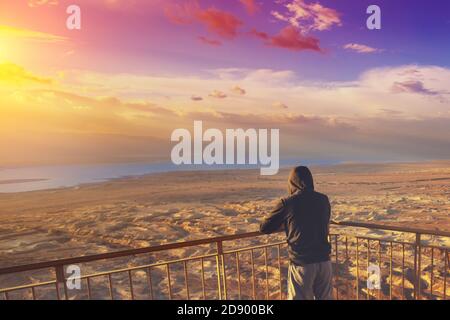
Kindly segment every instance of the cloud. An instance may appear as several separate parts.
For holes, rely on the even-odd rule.
[[[253,15],[257,13],[260,9],[260,7],[256,2],[256,0],[239,0],[241,3],[245,8],[248,13],[248,14]]]
[[[224,92],[217,90],[212,91],[209,95],[209,96],[214,98],[223,99],[227,97],[227,96]]]
[[[271,36],[269,34],[253,29],[250,31],[250,35],[264,40],[266,45],[297,51],[307,50],[311,50],[319,52],[322,52],[319,39],[311,36],[304,35],[296,28],[291,26],[287,26],[280,31],[277,35]]]
[[[240,95],[244,95],[246,94],[246,90],[238,86],[235,86],[230,90],[234,93]]]
[[[404,112],[400,111],[387,108],[380,108],[380,112],[381,112],[390,116],[398,116],[404,114]]]
[[[252,35],[259,38],[264,40],[268,40],[270,38],[269,34],[268,34],[264,32],[259,31],[254,28],[252,28],[250,32],[250,35]]]
[[[393,93],[414,93],[428,95],[435,95],[439,94],[438,92],[430,90],[425,88],[423,82],[415,80],[411,80],[411,81],[398,82],[394,82],[391,89]]]
[[[139,0],[97,0],[96,3],[103,7],[105,7],[110,10],[118,10],[125,11],[125,10],[141,8],[142,11],[141,1]],[[161,0],[147,0],[148,3],[153,6],[160,5],[161,5]]]
[[[50,90],[23,90],[16,88],[14,94],[5,93],[0,85],[0,104],[3,110],[0,119],[0,146],[0,165],[35,164],[46,164],[116,162],[126,162],[132,160],[140,161],[160,155],[168,155],[168,148],[164,139],[156,139],[151,136],[158,131],[147,130],[151,126],[162,131],[162,124],[167,125],[167,119],[174,119],[176,115],[167,113],[148,102],[142,103],[126,102],[114,97],[91,97],[74,94],[69,92]],[[144,121],[134,114],[146,115]],[[17,99],[18,94],[21,99]],[[163,122],[160,117],[164,118]]]
[[[200,23],[206,26],[207,30],[210,32],[225,38],[233,38],[237,36],[239,27],[244,24],[241,20],[231,13],[211,7],[206,9],[202,9],[197,1],[193,0],[180,4],[176,3],[170,5],[165,8],[165,13],[169,20],[178,24],[190,24],[196,22]]]
[[[228,38],[233,38],[237,36],[237,29],[244,23],[232,14],[213,8],[209,8],[207,9],[198,11],[195,16],[197,20],[206,25],[207,28],[210,32],[218,34],[220,36]]]
[[[204,77],[182,76],[149,76],[126,74],[102,74],[85,71],[65,71],[66,75],[57,85],[57,89],[32,89],[28,86],[16,86],[13,91],[9,86],[0,85],[0,105],[6,110],[0,118],[0,139],[12,147],[17,144],[17,136],[22,135],[19,150],[32,150],[36,145],[29,141],[38,137],[48,145],[55,146],[53,150],[35,149],[52,159],[66,153],[61,151],[63,146],[71,156],[65,159],[74,159],[77,145],[84,145],[85,141],[66,136],[73,133],[94,136],[105,134],[131,137],[126,142],[133,146],[134,137],[158,137],[166,141],[173,128],[191,128],[193,120],[204,120],[205,126],[220,128],[280,128],[282,155],[313,155],[324,158],[343,155],[349,159],[391,160],[400,159],[434,158],[450,156],[450,111],[449,103],[431,99],[425,94],[421,97],[414,94],[398,94],[392,91],[392,85],[396,83],[406,84],[406,93],[427,90],[445,96],[450,84],[450,69],[440,67],[410,65],[369,70],[351,82],[305,82],[291,71],[263,69],[221,69]],[[214,97],[227,96],[214,88],[233,88],[237,85],[252,93],[243,99],[234,99],[231,105],[227,99],[215,99],[213,108],[198,108],[199,97],[191,93],[211,92]],[[22,78],[31,78],[30,83],[42,79],[15,65],[12,73]],[[83,154],[94,160],[96,155],[96,140],[92,138],[88,145],[91,151]],[[140,146],[131,150],[133,155],[142,151],[146,144],[135,144]],[[26,158],[15,152],[15,160]],[[420,81],[421,85],[408,83],[408,81]],[[124,161],[129,160],[128,155],[124,155]],[[114,138],[107,145],[114,145]],[[25,159],[33,159],[32,154]],[[170,100],[163,98],[170,95]],[[114,153],[114,160],[119,153]],[[53,154],[57,150],[60,154]]]
[[[279,102],[275,102],[271,105],[275,108],[280,109],[288,109],[288,106],[287,105],[283,103],[278,101]]]
[[[190,24],[194,22],[194,17],[200,9],[200,7],[197,0],[187,0],[181,4],[179,3],[172,3],[165,7],[164,11],[167,18],[172,22],[178,24]]]
[[[63,42],[69,39],[68,38],[47,33],[40,32],[27,29],[18,28],[2,25],[4,26],[0,26],[0,39],[5,38],[21,39],[34,41],[54,43],[52,42]]]
[[[284,13],[277,11],[272,11],[271,13],[276,19],[288,22],[291,25],[296,28],[300,29],[304,32],[307,32],[315,30],[319,31],[328,30],[335,25],[340,27],[342,24],[339,12],[333,9],[323,6],[317,2],[309,4],[304,0],[292,0],[284,6],[288,10]]]
[[[401,106],[402,103],[404,107],[409,106],[409,110],[415,105],[417,109],[423,103],[419,97],[420,96],[427,100],[429,105],[431,105],[431,100],[435,100],[441,104],[445,104],[448,101],[450,92],[448,89],[450,86],[450,70],[446,68],[431,66],[405,65],[407,66],[379,68],[373,69],[366,72],[362,75],[361,81],[367,87],[369,86],[383,94],[391,95],[391,99],[402,100],[401,104],[397,101],[396,105]],[[381,97],[376,99],[382,99]]]
[[[207,38],[203,36],[200,36],[198,37],[199,41],[200,41],[205,44],[215,46],[221,46],[222,44],[222,42],[217,40]]]
[[[319,40],[315,37],[307,35],[308,31],[315,30],[326,30],[336,24],[340,25],[340,20],[339,15],[335,10],[324,7],[317,3],[311,5],[299,0],[295,0],[285,6],[292,15],[292,17],[283,16],[279,11],[272,14],[282,20],[288,21],[291,24],[281,29],[278,34],[273,35],[253,29],[248,33],[263,40],[267,45],[280,48],[297,51],[305,50],[322,51],[319,45]],[[195,22],[203,24],[209,32],[227,39],[232,39],[238,36],[240,27],[244,24],[243,21],[231,13],[211,7],[205,9],[201,8],[198,0],[192,0],[181,4],[177,3],[167,6],[165,10],[167,17],[173,22],[179,24],[190,24]],[[252,13],[256,12],[259,7],[254,0],[241,0],[242,4]],[[201,36],[197,38],[205,44],[218,46],[222,44],[220,41]]]
[[[269,84],[273,84],[274,86],[281,85],[288,85],[296,80],[296,74],[291,70],[256,69],[234,68],[220,68],[218,69],[208,70],[210,74],[216,77],[220,80],[232,82],[233,87],[237,83],[241,82],[259,83],[268,85]]]
[[[191,95],[191,100],[194,101],[201,101],[204,99],[200,96],[193,95],[192,97]]]
[[[52,84],[54,81],[50,78],[41,77],[33,74],[29,72],[22,67],[18,65],[8,62],[0,63],[0,83],[15,84],[31,83],[44,84]]]
[[[56,106],[58,112],[62,110],[67,111],[70,109],[89,110],[94,115],[101,115],[106,118],[115,117],[122,118],[123,113],[136,112],[150,114],[157,116],[175,116],[174,112],[168,108],[160,107],[156,104],[148,101],[129,101],[113,96],[89,96],[71,92],[66,90],[47,88],[39,89],[22,90],[23,95],[30,104],[37,103],[43,103],[47,104],[49,108]],[[76,114],[71,114],[75,118],[77,117]]]
[[[109,75],[80,72],[76,74],[67,71],[63,82],[71,84],[71,88],[77,92],[88,91],[99,96],[116,96],[141,100],[150,99],[156,103],[176,109],[189,108],[191,94],[201,94],[205,100],[209,93],[216,91],[233,97],[231,89],[237,85],[248,92],[245,99],[239,99],[230,104],[228,99],[215,99],[214,106],[215,110],[260,112],[264,110],[272,110],[272,101],[281,101],[289,107],[289,111],[310,114],[345,116],[380,115],[379,108],[387,108],[404,112],[403,116],[412,118],[424,116],[430,113],[444,116],[450,114],[448,104],[440,103],[441,97],[449,100],[450,76],[450,69],[433,66],[406,65],[408,66],[377,68],[368,70],[352,81],[321,81],[307,82],[291,70],[228,68],[204,70],[204,76],[175,77],[155,76],[141,76],[129,74]],[[397,82],[401,83],[412,81],[422,81],[424,89],[439,93],[439,95],[421,95],[409,93],[399,94],[392,91],[392,87]],[[172,97],[168,101],[165,97]],[[226,92],[223,88],[229,88]]]
[[[343,46],[344,50],[345,49],[354,51],[358,53],[375,53],[380,52],[383,50],[375,48],[366,45],[354,43],[350,43]]]
[[[276,35],[269,38],[266,43],[271,46],[276,47],[287,49],[295,51],[311,50],[315,51],[320,52],[322,51],[319,45],[319,41],[317,38],[310,36],[306,36],[301,33],[295,28],[291,26],[288,26],[283,29]]]
[[[28,6],[31,7],[37,7],[46,5],[51,6],[58,5],[58,0],[28,0]]]

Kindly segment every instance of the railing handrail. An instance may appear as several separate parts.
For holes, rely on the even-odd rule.
[[[334,225],[352,227],[357,227],[373,229],[379,229],[383,230],[401,232],[418,234],[438,236],[446,237],[450,237],[450,231],[435,229],[427,229],[421,228],[407,227],[395,225],[384,224],[368,223],[363,222],[343,221],[336,222],[335,221],[330,222]]]
[[[235,240],[255,237],[264,235],[258,231],[251,232],[193,240],[146,247],[142,248],[130,249],[112,252],[68,258],[54,260],[22,265],[0,268],[0,275],[35,270],[55,267],[73,264],[90,262],[107,259],[117,258],[142,254],[189,247],[216,243]],[[450,231],[414,228],[391,225],[359,222],[345,221],[340,222],[332,221],[331,224],[340,226],[355,227],[393,231],[417,234],[421,234],[439,236],[450,237]]]

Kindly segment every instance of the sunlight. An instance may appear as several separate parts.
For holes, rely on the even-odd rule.
[[[38,41],[49,42],[59,42],[67,40],[67,38],[53,34],[36,31],[8,26],[2,25],[0,28],[0,39],[2,42],[6,39],[10,38],[15,39],[22,39]]]
[[[12,44],[5,39],[2,39],[0,36],[0,64],[7,62],[9,56],[11,56],[11,52]]]

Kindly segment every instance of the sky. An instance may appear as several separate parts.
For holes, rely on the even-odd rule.
[[[177,128],[192,129],[194,120],[202,120],[206,128],[279,128],[281,140],[281,158],[293,158],[338,161],[412,161],[450,158],[450,3],[446,0],[361,0],[357,1],[319,0],[77,0],[3,0],[0,4],[0,166],[43,164],[145,161],[168,158],[170,154],[170,133]],[[77,4],[81,10],[81,30],[69,30],[66,26],[67,6]],[[381,10],[381,30],[369,30],[366,25],[368,5],[377,4]]]

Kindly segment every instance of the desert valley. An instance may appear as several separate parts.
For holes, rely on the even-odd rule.
[[[31,192],[0,194],[0,267],[122,250],[224,235],[256,231],[262,218],[271,210],[274,200],[286,194],[286,182],[288,171],[287,167],[274,176],[260,176],[256,170],[236,170],[162,173],[150,175],[124,178],[67,188]],[[450,231],[450,161],[422,163],[352,164],[312,167],[316,182],[316,190],[328,194],[332,204],[333,220],[369,222]],[[35,280],[42,280],[43,274],[36,272],[22,276],[10,275],[0,276],[1,287],[15,286]],[[378,237],[402,237],[392,232],[352,228],[352,232]],[[164,258],[179,258],[199,253],[193,249],[171,251]],[[422,240],[443,247],[450,247],[450,238],[429,237]],[[346,273],[355,272],[354,265],[346,265]],[[126,292],[117,292],[117,297],[126,297]],[[435,280],[443,277],[443,272],[435,275]],[[425,286],[430,277],[424,276]],[[134,262],[121,261],[127,265]]]

